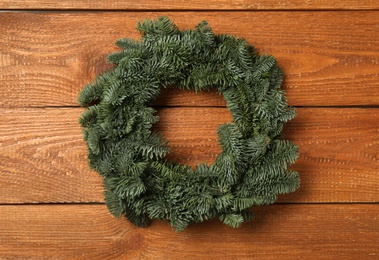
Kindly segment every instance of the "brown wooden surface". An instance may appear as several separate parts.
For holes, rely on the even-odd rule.
[[[54,108],[50,109],[20,108],[18,109],[0,109],[0,133],[0,158],[3,168],[0,174],[0,199],[2,203],[103,202],[100,176],[89,170],[86,160],[87,149],[82,137],[80,127],[77,121],[82,109]],[[280,202],[379,202],[379,109],[329,108],[297,108],[298,116],[286,126],[285,131],[287,137],[300,147],[300,156],[293,168],[301,173],[301,188],[293,194],[281,196]],[[217,141],[216,129],[221,124],[231,120],[230,112],[225,108],[171,108],[159,109],[158,114],[161,118],[155,129],[162,132],[170,144],[171,152],[168,157],[173,161],[194,166],[203,162],[212,163],[220,152]]]
[[[0,0],[0,9],[23,9],[0,14],[0,259],[379,259],[379,221],[379,56],[379,2],[375,0],[312,0],[308,1],[240,0],[180,1],[168,0],[123,1],[119,0],[68,1],[36,0],[20,1]],[[192,28],[201,20],[207,19],[215,32],[233,34],[246,39],[260,52],[274,55],[285,72],[285,86],[291,106],[297,106],[298,116],[285,127],[285,136],[300,147],[300,157],[292,167],[300,172],[301,186],[295,193],[280,196],[277,205],[253,208],[257,218],[238,229],[232,229],[215,220],[193,225],[181,233],[174,233],[168,224],[155,221],[147,228],[136,228],[125,220],[112,218],[103,203],[101,178],[88,168],[86,147],[77,120],[83,109],[77,107],[76,98],[79,90],[107,67],[105,60],[107,54],[116,50],[113,43],[120,37],[139,37],[135,29],[136,22],[144,18],[153,18],[167,14],[182,29]],[[201,162],[211,163],[220,151],[217,144],[216,129],[219,124],[231,120],[223,98],[214,92],[194,94],[188,91],[171,90],[163,92],[156,104],[161,121],[155,126],[170,142],[170,159],[193,166]]]
[[[138,1],[132,0],[114,0],[110,1],[98,0],[62,0],[58,1],[52,0],[0,0],[0,8],[5,9],[54,9],[64,9],[62,10],[72,9],[117,10],[144,10],[148,9],[153,10],[263,10],[297,10],[312,9],[346,10],[379,9],[379,3],[375,0],[346,0],[342,1],[336,0],[331,0],[327,1],[323,0],[284,0],[280,1],[274,0],[237,0],[233,1],[227,0],[210,0],[206,1],[198,0],[159,0],[161,1],[151,0]]]
[[[174,233],[168,224],[155,221],[147,228],[136,228],[123,219],[116,219],[110,216],[104,205],[56,205],[0,206],[0,238],[1,242],[0,251],[2,258],[25,259],[25,255],[31,258],[66,259],[213,259],[354,259],[378,259],[379,247],[371,245],[379,240],[378,224],[379,207],[375,205],[334,205],[295,205],[280,204],[267,207],[254,207],[255,221],[243,224],[242,229],[233,229],[222,224],[217,220],[190,225],[184,233]]]
[[[106,55],[116,50],[114,43],[118,38],[125,37],[139,38],[139,34],[135,29],[137,21],[146,18],[154,18],[161,15],[167,15],[182,28],[192,28],[203,19],[208,20],[215,33],[224,33],[233,34],[246,39],[262,53],[273,54],[286,74],[285,85],[290,103],[295,106],[379,105],[379,95],[374,94],[379,92],[379,16],[377,12],[370,11],[360,12],[309,12],[234,12],[230,13],[210,12],[160,12],[76,13],[2,13],[0,17],[0,37],[1,55],[0,84],[5,87],[0,89],[0,107],[19,106],[76,106],[77,93],[84,85],[92,81],[96,75],[106,68]],[[189,97],[173,99],[171,105],[183,105],[193,99]]]

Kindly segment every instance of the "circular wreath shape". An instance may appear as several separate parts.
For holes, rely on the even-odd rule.
[[[255,205],[265,205],[275,203],[278,194],[293,192],[299,185],[298,172],[287,169],[298,157],[298,147],[281,136],[283,124],[296,116],[295,109],[289,106],[281,86],[283,75],[273,56],[260,55],[245,40],[229,35],[215,35],[205,20],[198,24],[194,30],[179,30],[175,24],[166,17],[161,17],[156,20],[142,20],[136,25],[142,36],[141,41],[130,39],[120,39],[115,43],[122,50],[109,55],[108,60],[114,67],[99,75],[92,84],[87,85],[81,90],[78,100],[81,105],[87,108],[79,119],[88,148],[89,165],[102,176],[105,188],[104,194],[107,207],[113,215],[119,217],[123,215],[135,225],[144,226],[152,219],[168,220],[172,227],[182,232],[190,222],[201,222],[218,216],[225,224],[235,227],[254,218],[250,208]],[[194,168],[165,160],[165,156],[169,151],[167,143],[161,133],[152,131],[153,124],[160,120],[152,106],[162,88],[175,86],[196,91],[216,89],[224,98],[232,117],[232,122],[220,125],[217,131],[219,143],[222,151],[212,165],[201,164]]]

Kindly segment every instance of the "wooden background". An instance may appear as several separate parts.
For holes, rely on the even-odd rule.
[[[379,2],[375,0],[295,0],[291,1],[265,0],[160,0],[91,0],[0,0],[0,41],[0,259],[298,259],[379,259]],[[105,56],[115,50],[114,43],[120,37],[140,37],[135,30],[136,22],[144,18],[155,18],[162,15],[168,16],[182,29],[192,28],[202,20],[207,19],[215,33],[225,33],[244,38],[261,52],[274,55],[286,74],[284,86],[287,92],[290,105],[297,107],[298,116],[285,127],[286,136],[300,147],[300,156],[293,168],[301,173],[301,187],[295,194],[283,195],[275,205],[253,208],[257,218],[238,229],[232,229],[215,220],[189,226],[183,233],[174,233],[168,224],[155,221],[147,228],[136,228],[123,219],[115,219],[108,212],[103,202],[101,179],[87,166],[86,148],[77,119],[83,110],[75,102],[79,90],[107,66]],[[213,161],[219,152],[215,131],[219,124],[231,120],[222,97],[213,92],[197,94],[183,91],[173,91],[162,95],[158,102],[161,120],[156,126],[170,141],[172,151],[169,159],[192,165]]]

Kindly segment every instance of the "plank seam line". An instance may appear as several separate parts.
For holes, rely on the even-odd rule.
[[[56,206],[62,206],[66,205],[68,206],[81,205],[85,206],[86,205],[105,205],[105,203],[103,202],[50,202],[52,203],[46,202],[42,202],[44,203],[0,203],[0,206],[41,206],[45,205]],[[374,205],[379,204],[379,200],[378,202],[277,202],[272,205],[328,205]],[[267,205],[263,207],[267,207],[271,205]],[[255,207],[262,207],[260,206],[252,206]]]
[[[344,108],[348,109],[355,108],[372,109],[376,109],[379,108],[379,105],[349,105],[333,106],[335,105],[330,106],[326,105],[327,106],[294,106],[292,107],[299,108],[311,108],[309,109],[316,108]]]
[[[360,12],[364,11],[377,12],[379,11],[379,6],[378,8],[346,9],[341,8],[341,9],[324,8],[316,9],[253,9],[169,9],[171,8],[163,9],[83,9],[21,9],[0,9],[0,12],[13,12],[15,13],[20,12],[41,14],[46,13],[89,13],[112,12],[116,13],[119,12],[152,12],[156,13],[165,12],[200,12],[198,13],[205,12]]]
[[[52,205],[50,206],[57,205],[55,206],[62,205],[101,205],[105,205],[105,203],[103,202],[50,202],[32,203],[33,202],[28,203],[24,203],[20,202],[21,203],[0,203],[0,206],[35,206]]]
[[[352,109],[356,108],[365,109],[378,109],[379,105],[352,105],[330,106],[291,106],[290,104],[291,107],[305,109],[315,109],[319,108],[326,109],[341,109],[339,108]],[[65,109],[70,108],[74,109],[81,108],[86,108],[84,107],[72,105],[66,105],[64,106],[13,106],[9,107],[5,106],[1,107],[0,105],[0,109],[4,110],[7,109]],[[193,106],[189,106],[183,105],[185,106],[174,105],[170,106],[170,105],[165,106],[161,105],[153,105],[151,106],[157,109],[172,108],[226,108],[226,106]]]

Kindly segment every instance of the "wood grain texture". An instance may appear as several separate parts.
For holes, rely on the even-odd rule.
[[[379,259],[379,221],[379,94],[379,4],[378,0],[207,0],[144,0],[140,1],[128,0],[0,0],[0,23],[0,259],[255,259]],[[114,219],[103,204],[101,177],[87,166],[87,151],[77,119],[82,111],[76,101],[79,90],[107,67],[106,55],[117,50],[113,42],[122,37],[140,38],[135,29],[137,21],[146,18],[153,19],[162,15],[168,16],[182,29],[192,28],[202,20],[208,20],[215,33],[233,34],[253,44],[259,52],[275,55],[285,74],[284,87],[291,105],[298,106],[298,116],[285,127],[285,136],[300,146],[300,158],[291,168],[300,172],[301,186],[295,193],[280,196],[277,204],[264,207],[252,207],[257,218],[240,229],[232,229],[215,220],[189,226],[183,233],[174,233],[168,224],[155,221],[147,228],[136,228],[124,219]],[[195,94],[189,91],[171,89],[162,93],[156,103],[161,121],[154,127],[170,141],[170,159],[193,166],[201,162],[212,163],[220,152],[216,135],[217,125],[232,120],[223,98],[214,91]],[[345,108],[355,106],[363,108]]]
[[[0,40],[0,107],[53,106],[77,106],[76,97],[81,88],[107,67],[105,56],[115,50],[114,43],[118,38],[124,37],[139,38],[135,30],[136,22],[144,18],[155,18],[162,15],[168,15],[181,29],[192,28],[201,20],[208,20],[215,33],[224,33],[236,35],[255,45],[259,52],[275,55],[286,76],[284,85],[291,105],[301,106],[379,105],[379,95],[373,94],[379,91],[379,16],[377,12],[371,11],[343,12],[307,12],[124,12],[108,13],[104,12],[84,13],[79,12],[71,13],[0,13],[0,32],[2,36]],[[192,105],[194,95],[178,99],[171,99],[172,103],[167,105]],[[215,98],[210,98],[206,106],[223,105],[219,103],[211,103]]]
[[[313,10],[317,9],[326,10],[351,10],[374,9],[379,9],[379,3],[375,0],[347,0],[343,1],[333,0],[326,1],[322,0],[309,0],[305,1],[301,0],[283,0],[279,1],[273,0],[237,0],[233,1],[225,0],[210,0],[206,1],[196,0],[162,0],[158,1],[154,0],[135,1],[131,0],[115,0],[111,1],[95,0],[88,1],[86,0],[63,0],[59,1],[49,0],[0,0],[0,9],[50,9],[68,10],[72,9],[79,10],[83,9],[87,10],[91,9],[100,10],[144,10],[148,9],[161,10],[247,10],[304,10],[308,9]]]
[[[102,186],[100,177],[89,169],[87,161],[87,152],[77,120],[80,114],[81,109],[58,109],[54,110],[44,109],[19,109],[15,110],[2,110],[0,120],[0,193],[1,203],[76,202],[102,201]]]
[[[377,244],[379,237],[379,207],[375,205],[356,205],[342,204],[320,205],[289,205],[283,204],[252,208],[256,216],[252,222],[246,223],[239,229],[233,229],[216,220],[190,225],[183,233],[174,233],[168,224],[155,221],[147,228],[138,228],[133,226],[124,219],[116,219],[110,216],[105,205],[50,205],[28,206],[0,206],[0,258],[5,259],[284,259],[377,259],[379,252]]]
[[[101,180],[97,173],[90,171],[87,165],[87,151],[77,119],[83,110],[78,108],[64,109],[43,109],[31,108],[0,109],[0,203],[99,202],[103,201]],[[316,109],[306,108],[299,108],[297,117],[285,127],[286,137],[300,146],[300,156],[293,169],[300,171],[301,187],[297,192],[279,197],[281,202],[379,202],[379,109],[358,109],[346,108],[334,109],[320,108]],[[217,141],[216,130],[221,123],[231,121],[230,112],[225,108],[162,108],[157,112],[161,119],[155,129],[162,132],[170,143],[171,152],[168,159],[193,166],[203,162],[212,163],[220,151]]]

